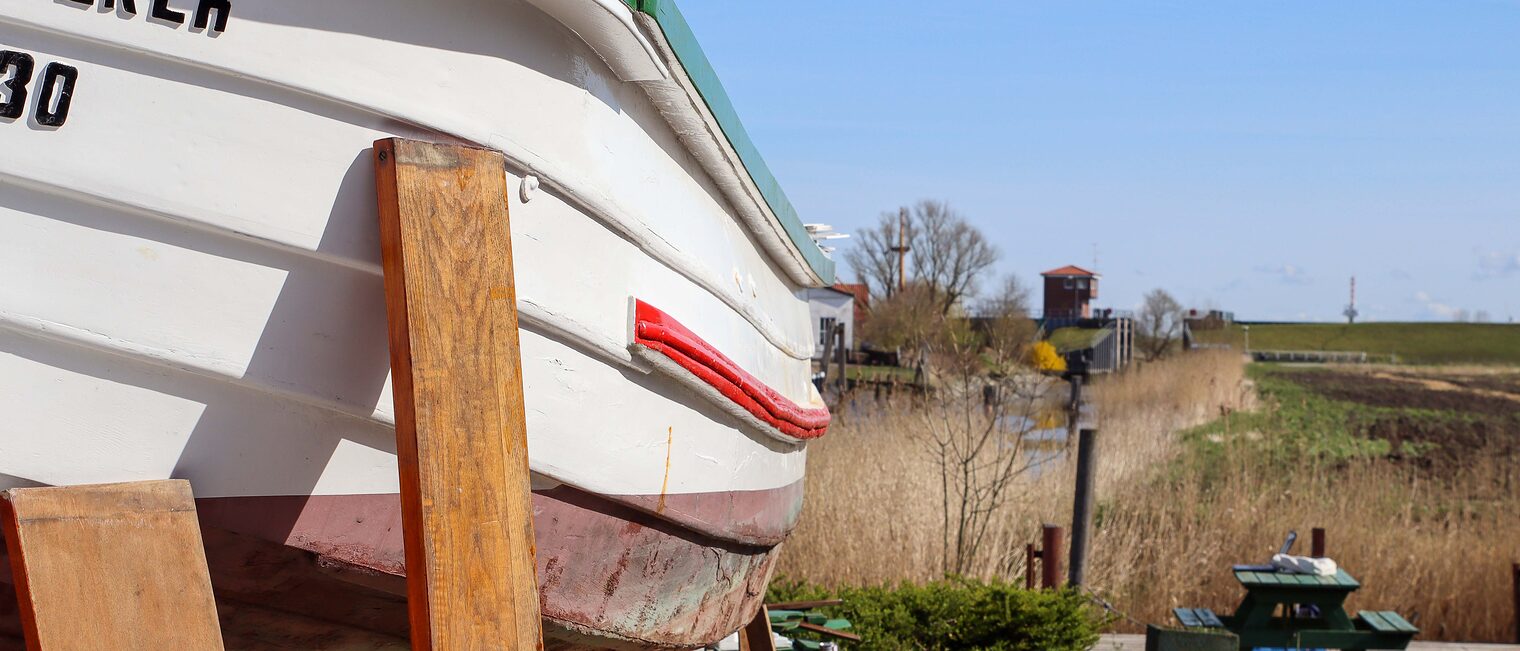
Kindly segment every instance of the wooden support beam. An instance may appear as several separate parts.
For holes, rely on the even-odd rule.
[[[412,646],[415,651],[473,651],[479,649],[538,649],[542,645],[515,294],[503,157],[495,151],[388,138],[374,145],[397,436]]]
[[[806,622],[800,622],[797,626],[801,629],[827,636],[854,642],[862,642],[862,637],[845,631],[831,629],[824,626],[813,624]]]
[[[739,631],[739,643],[740,651],[775,651],[775,644],[767,607],[762,605],[752,620]]]
[[[214,651],[224,649],[190,483],[171,480],[100,485],[11,489],[0,493],[0,521],[11,562],[24,638],[29,651],[156,651],[167,650]]]

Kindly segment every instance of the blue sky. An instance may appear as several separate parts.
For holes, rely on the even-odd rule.
[[[1105,305],[1131,308],[1149,288],[1165,287],[1186,304],[1234,310],[1239,318],[1338,320],[1354,273],[1363,318],[1378,320],[1448,320],[1454,310],[1485,311],[1497,322],[1520,317],[1520,2],[904,2],[686,0],[681,6],[754,138],[806,221],[831,223],[847,232],[873,222],[879,213],[922,198],[946,198],[989,235],[1003,254],[999,270],[1033,283],[1040,271],[1070,263],[1091,265],[1096,243]]]

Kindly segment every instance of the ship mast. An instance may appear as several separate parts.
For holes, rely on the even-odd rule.
[[[897,266],[898,276],[896,292],[904,291],[906,283],[905,262],[906,255],[909,250],[906,240],[906,230],[909,210],[905,207],[900,209],[899,218],[899,232],[898,245],[890,250],[898,254]]]

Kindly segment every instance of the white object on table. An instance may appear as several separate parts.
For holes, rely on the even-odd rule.
[[[1338,567],[1335,561],[1329,558],[1319,558],[1281,554],[1275,554],[1272,558],[1272,565],[1280,571],[1290,573],[1328,576],[1336,574]]]

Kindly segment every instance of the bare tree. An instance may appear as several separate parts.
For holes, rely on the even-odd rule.
[[[912,241],[915,224],[906,207],[899,211],[882,213],[874,227],[856,233],[851,247],[845,251],[844,257],[859,280],[867,285],[873,298],[879,301],[894,295],[898,287],[899,279],[907,274],[899,270],[899,265],[903,258],[898,253],[899,242],[906,244]]]
[[[979,280],[997,260],[999,254],[981,232],[969,223],[945,201],[922,200],[913,206],[881,214],[875,226],[856,234],[856,240],[844,256],[859,279],[867,284],[876,299],[881,300],[893,295],[904,277],[924,284],[935,292],[940,313],[947,314],[961,301],[974,294]],[[910,250],[905,257],[899,250],[904,244]]]
[[[1180,333],[1183,323],[1182,306],[1167,291],[1157,288],[1146,294],[1137,321],[1137,333],[1140,340],[1139,344],[1148,361],[1157,359],[1166,353]]]
[[[979,230],[970,224],[944,200],[921,200],[912,208],[914,226],[911,265],[914,276],[926,282],[938,292],[942,312],[948,314],[961,300],[974,294],[981,276],[998,260],[998,252]]]
[[[961,575],[974,569],[987,553],[987,533],[1003,506],[1016,495],[1017,479],[1038,464],[1035,456],[1028,454],[1027,434],[1033,429],[1041,400],[1052,380],[1021,366],[1021,347],[1006,339],[1007,345],[986,345],[969,337],[949,337],[932,350],[939,376],[933,391],[925,397],[923,407],[912,412],[917,420],[920,440],[940,471],[942,499],[942,572]]]
[[[1025,352],[1034,339],[1036,327],[1030,316],[1030,291],[1014,274],[1005,277],[998,292],[984,300],[978,312],[983,324],[984,343],[988,348],[1004,351],[1011,351],[1013,360],[1023,359]]]

